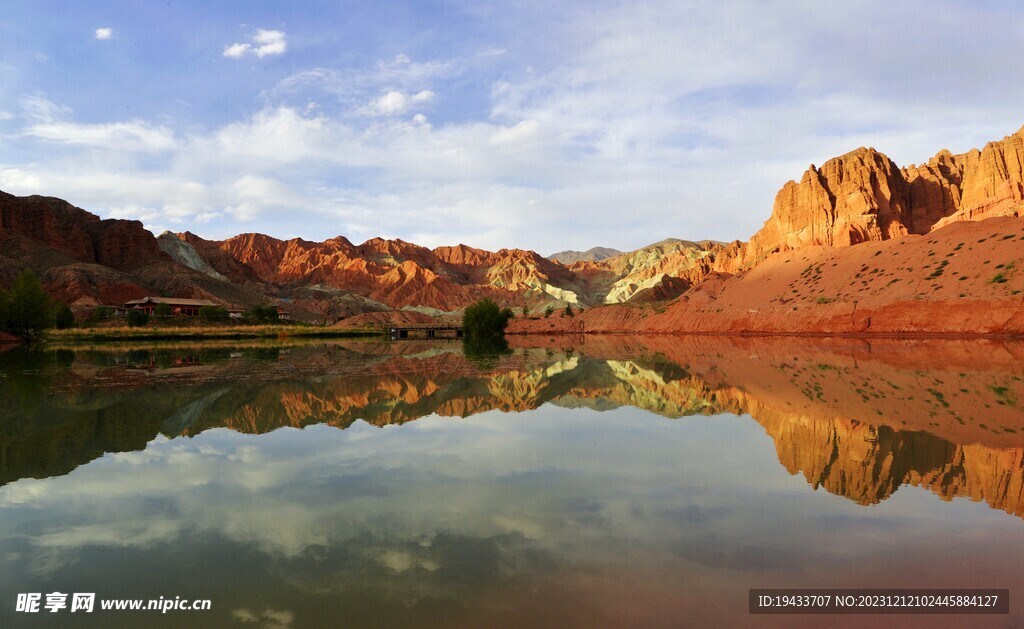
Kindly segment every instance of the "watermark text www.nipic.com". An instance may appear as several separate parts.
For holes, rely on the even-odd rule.
[[[95,593],[72,593],[52,592],[50,593],[18,593],[14,611],[26,613],[56,613],[64,611],[72,613],[91,613],[97,610],[108,611],[158,611],[162,613],[173,611],[209,611],[213,605],[209,599],[183,599],[179,597],[169,598],[161,597],[154,599],[99,599],[98,604]]]

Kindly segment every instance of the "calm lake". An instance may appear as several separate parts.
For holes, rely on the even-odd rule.
[[[1024,345],[987,341],[902,342],[853,340],[601,337],[516,339],[505,353],[464,352],[461,343],[337,342],[284,346],[260,344],[194,344],[0,353],[0,626],[401,627],[586,626],[1021,626],[1024,597]],[[750,616],[747,590],[764,587],[1010,588],[1010,616]],[[16,613],[18,593],[96,593],[95,612]],[[210,599],[210,611],[101,611],[99,599],[157,599]]]

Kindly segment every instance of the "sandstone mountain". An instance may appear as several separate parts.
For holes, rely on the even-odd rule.
[[[924,234],[952,222],[1002,216],[1018,216],[1024,207],[1024,130],[1023,126],[1018,132],[997,142],[989,142],[983,149],[955,155],[944,149],[925,164],[899,168],[885,155],[871,148],[862,148],[828,161],[819,169],[812,164],[799,182],[789,181],[777,195],[771,217],[743,250],[737,266],[750,267],[770,253],[813,245],[846,246],[868,241],[888,240],[910,234]]]
[[[0,196],[0,240],[4,245],[0,258],[0,284],[8,284],[22,267],[37,270],[49,291],[60,301],[115,304],[149,294],[211,299],[226,304],[246,306],[272,301],[285,304],[298,319],[335,320],[363,313],[399,308],[416,308],[433,314],[457,311],[485,296],[507,307],[535,309],[629,301],[638,292],[645,299],[666,299],[690,285],[665,276],[683,273],[699,255],[700,245],[673,240],[595,262],[579,262],[570,267],[527,250],[507,249],[492,252],[461,245],[428,249],[405,241],[375,238],[358,245],[341,236],[320,243],[299,239],[282,240],[259,233],[244,234],[222,241],[210,241],[191,233],[162,233],[157,239],[137,221],[105,220],[57,198]],[[677,257],[658,266],[661,259]]]
[[[178,265],[162,251],[156,238],[137,221],[103,220],[60,199],[39,196],[17,197],[0,192],[0,284],[8,284],[22,268],[31,268],[39,274],[47,290],[57,299],[69,303],[83,297],[93,298],[96,302],[115,304],[152,293],[211,299],[246,305],[263,303],[265,297]]]

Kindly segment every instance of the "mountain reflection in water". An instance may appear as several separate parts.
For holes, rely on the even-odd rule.
[[[920,486],[947,500],[963,496],[1018,516],[1024,515],[1024,346],[991,341],[902,342],[898,341],[825,341],[705,338],[608,337],[584,340],[576,347],[555,347],[562,339],[540,339],[552,347],[516,347],[495,356],[464,355],[457,344],[351,342],[289,347],[216,347],[107,351],[5,352],[0,358],[0,483],[62,475],[106,453],[141,450],[156,437],[193,436],[217,427],[261,435],[279,428],[325,424],[343,430],[359,420],[378,426],[406,423],[429,415],[464,418],[487,411],[517,412],[551,405],[600,411],[632,406],[671,419],[695,415],[750,415],[773,439],[779,462],[792,474],[800,474],[813,486],[865,505],[882,502],[904,485]]]
[[[205,344],[0,354],[0,627],[24,624],[13,607],[17,592],[94,592],[105,598],[210,598],[210,613],[76,615],[73,626],[321,627],[464,626],[821,626],[821,616],[752,617],[747,612],[747,590],[754,587],[996,587],[1024,591],[1024,533],[1021,489],[1024,431],[1021,345],[984,341],[911,343],[892,341],[623,337],[513,339],[497,354],[452,343]],[[886,617],[886,625],[957,626],[960,617]],[[70,626],[67,614],[38,614],[33,624]],[[1024,621],[1016,614],[986,619],[997,627]]]

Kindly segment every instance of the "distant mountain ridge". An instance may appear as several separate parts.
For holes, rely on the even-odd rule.
[[[548,259],[568,266],[580,261],[596,262],[617,256],[624,253],[616,249],[604,247],[594,247],[585,251],[578,251],[568,250],[555,253],[547,256]]]

